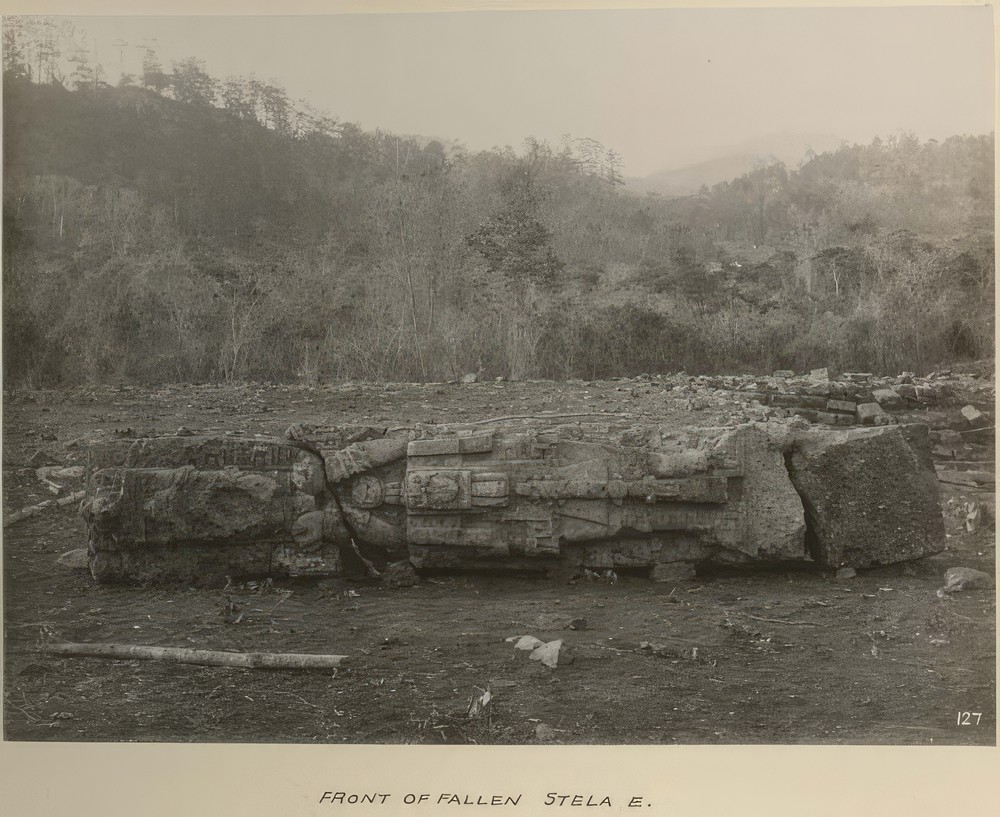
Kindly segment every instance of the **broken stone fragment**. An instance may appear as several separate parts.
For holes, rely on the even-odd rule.
[[[858,404],[856,411],[858,420],[863,425],[875,425],[881,418],[885,418],[886,414],[881,405],[876,402]]]
[[[795,377],[794,371],[790,370],[778,370],[773,373],[773,377],[778,378],[786,379]]]
[[[568,646],[560,639],[541,644],[532,651],[529,658],[538,661],[551,668],[555,668],[560,664],[565,664],[572,663],[573,657]]]
[[[384,585],[391,587],[409,587],[414,586],[420,583],[420,578],[417,574],[411,562],[405,560],[391,563],[381,572],[381,580]]]
[[[962,415],[968,423],[971,428],[984,428],[990,424],[988,418],[981,412],[972,405],[966,405],[961,410]]]
[[[514,649],[525,651],[532,651],[537,647],[545,643],[539,639],[531,635],[525,635],[520,637],[516,636],[505,639],[509,642],[514,642]]]
[[[989,589],[995,586],[995,578],[988,573],[967,567],[955,567],[947,570],[944,575],[945,585],[938,591],[938,595],[960,592],[966,590]]]
[[[854,413],[857,408],[857,404],[852,401],[831,399],[826,402],[825,408],[830,411]]]
[[[721,451],[731,451],[734,459],[740,463],[743,475],[739,499],[733,499],[732,508],[741,518],[738,541],[733,543],[733,550],[748,555],[752,561],[800,560],[804,558],[804,539],[806,527],[802,504],[788,476],[783,451],[786,441],[780,434],[755,425],[747,425],[739,427],[719,441],[717,448]]]
[[[310,511],[297,518],[291,527],[290,532],[292,537],[301,550],[308,552],[320,548],[323,543],[335,545],[347,544],[350,540],[350,534],[339,513],[329,510],[322,511]]]
[[[888,409],[899,408],[903,406],[903,399],[894,389],[886,388],[873,390],[873,396],[875,401],[881,406]]]
[[[944,543],[944,525],[939,502],[939,490],[931,456],[927,427],[913,425],[851,430],[826,434],[804,433],[794,443],[788,462],[791,480],[802,499],[808,526],[807,545],[814,560],[829,567],[849,566],[859,568],[914,559],[941,551]]]
[[[407,452],[408,439],[404,434],[355,443],[341,449],[320,448],[326,470],[326,479],[331,483],[336,483],[353,476],[404,458]]]
[[[808,378],[813,381],[829,381],[838,379],[835,371],[829,367],[820,368],[811,370]]]

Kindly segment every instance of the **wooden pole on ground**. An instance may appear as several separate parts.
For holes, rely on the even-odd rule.
[[[123,660],[150,660],[189,664],[257,669],[326,669],[337,668],[347,655],[325,655],[290,653],[268,653],[258,652],[246,653],[182,648],[104,643],[77,643],[63,642],[43,645],[40,652],[75,657],[88,657]]]

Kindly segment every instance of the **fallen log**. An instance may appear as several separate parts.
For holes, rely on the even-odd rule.
[[[119,660],[152,660],[176,663],[256,669],[327,669],[336,668],[349,656],[288,653],[268,653],[258,652],[246,653],[197,649],[104,643],[80,643],[63,642],[43,645],[40,652],[75,657],[89,657]]]
[[[67,505],[73,502],[82,500],[86,492],[81,490],[56,500],[46,500],[35,505],[24,508],[12,514],[3,523],[3,527],[7,527],[30,517],[48,508]]]

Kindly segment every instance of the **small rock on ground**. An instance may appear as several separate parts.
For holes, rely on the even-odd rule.
[[[560,664],[567,664],[572,662],[573,658],[567,645],[561,640],[555,640],[543,644],[535,648],[529,657],[532,660],[537,660],[551,668],[555,668]]]
[[[420,582],[420,578],[416,573],[411,563],[405,560],[397,562],[390,563],[382,573],[381,576],[383,584],[390,587],[407,587],[416,585]]]
[[[982,571],[970,568],[960,567],[947,569],[944,575],[945,585],[938,592],[938,596],[948,593],[960,592],[965,590],[980,589],[988,589],[993,587],[995,583],[994,576]]]

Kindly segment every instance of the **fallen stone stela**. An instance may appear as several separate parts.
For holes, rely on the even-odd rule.
[[[153,438],[98,451],[83,509],[89,532],[93,574],[104,579],[197,578],[198,571],[246,569],[296,573],[338,573],[345,567],[344,549],[362,550],[377,564],[408,558],[417,568],[506,567],[536,569],[560,562],[591,567],[652,566],[674,562],[731,564],[818,559],[823,564],[864,566],[917,557],[938,550],[943,536],[926,431],[914,426],[835,431],[807,429],[793,423],[673,431],[655,426],[545,425],[500,429],[487,433],[452,427],[426,427],[404,432],[340,427],[290,441]],[[894,540],[892,519],[876,526],[880,541],[866,545],[863,525],[850,525],[851,542],[837,532],[846,517],[885,512],[877,474],[856,491],[844,474],[878,468],[863,455],[871,449],[905,470],[907,526],[897,526],[907,541]],[[837,471],[837,499],[831,500],[824,470]],[[892,493],[894,483],[883,479],[884,492]]]

